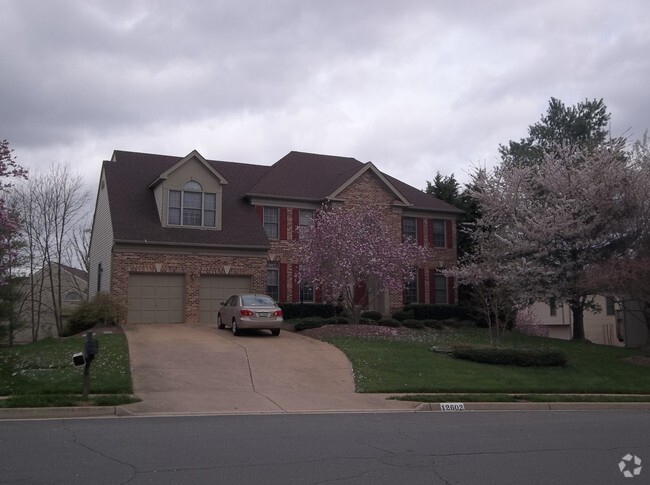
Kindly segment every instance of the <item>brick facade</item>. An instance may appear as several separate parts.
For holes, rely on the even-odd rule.
[[[266,293],[266,271],[267,259],[263,257],[221,256],[214,255],[171,253],[158,253],[134,251],[125,252],[117,251],[113,255],[112,294],[122,301],[128,301],[128,290],[129,274],[136,273],[180,274],[185,275],[185,322],[190,323],[199,323],[199,301],[200,279],[201,275],[232,275],[251,276],[253,292]]]

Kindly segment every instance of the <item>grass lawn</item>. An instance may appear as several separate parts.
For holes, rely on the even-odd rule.
[[[333,335],[321,338],[344,351],[353,364],[357,391],[371,393],[431,393],[460,394],[468,393],[519,394],[650,394],[650,366],[630,363],[626,358],[637,356],[649,356],[641,351],[577,342],[526,336],[512,333],[506,334],[502,340],[502,346],[543,347],[559,348],[568,354],[568,364],[564,367],[520,367],[484,364],[457,359],[444,354],[431,352],[431,347],[446,348],[455,343],[471,343],[490,344],[487,329],[474,328],[442,329],[400,329],[396,336],[374,338]],[[647,395],[640,399],[650,400]]]
[[[83,350],[85,341],[82,336],[63,339],[46,339],[32,344],[9,347],[0,347],[0,397],[0,407],[24,407],[69,406],[76,405],[81,399],[83,388],[83,368],[75,368],[72,363],[72,355]],[[95,336],[99,341],[99,351],[90,368],[90,405],[115,405],[133,402],[128,349],[126,338],[123,334],[109,334]]]

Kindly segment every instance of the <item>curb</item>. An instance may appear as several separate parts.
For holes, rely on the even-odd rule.
[[[622,403],[592,402],[580,402],[525,403],[487,402],[470,402],[464,404],[464,411],[600,411],[629,410],[650,411],[650,403],[634,402]],[[454,412],[452,411],[443,411],[440,406],[441,403],[420,403],[415,409],[415,411],[422,412]]]
[[[37,408],[6,408],[0,409],[0,420],[48,419],[57,419],[103,417],[118,416],[118,409],[122,406],[89,406],[85,407],[59,407]]]

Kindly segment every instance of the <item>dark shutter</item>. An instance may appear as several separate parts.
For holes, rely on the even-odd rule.
[[[292,302],[300,302],[300,287],[298,278],[299,270],[299,265],[295,264],[292,264]]]
[[[424,278],[425,280],[425,273],[424,269],[420,268],[419,268],[417,273],[418,283],[418,302],[420,303],[424,303],[425,299],[425,284]]]
[[[436,302],[435,294],[436,290],[435,281],[436,270],[434,269],[430,269],[429,272],[429,303],[431,304],[435,304]]]
[[[428,242],[429,246],[433,246],[434,244],[433,223],[433,219],[427,219],[428,238]]]
[[[287,302],[287,263],[280,263],[279,272],[279,286],[280,284],[279,293],[279,298],[280,302]]]
[[[446,223],[446,236],[447,242],[446,240],[447,248],[449,249],[453,249],[453,221],[451,220],[447,220]]]
[[[300,227],[300,213],[299,209],[293,209],[292,212],[292,238],[293,240],[297,240],[299,239]]]
[[[447,278],[448,290],[448,303],[451,304],[455,304],[455,282],[454,278],[450,276],[450,277]]]
[[[287,209],[285,208],[280,208],[280,232],[279,236],[280,240],[287,240]]]
[[[417,239],[418,245],[423,246],[424,244],[424,221],[421,217],[416,219],[417,235]]]
[[[262,224],[264,223],[264,207],[262,206],[256,206],[256,209],[257,215],[259,219]]]

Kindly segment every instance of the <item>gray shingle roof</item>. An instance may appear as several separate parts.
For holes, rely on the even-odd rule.
[[[223,188],[222,231],[198,230],[194,228],[166,227],[161,225],[153,193],[149,186],[159,175],[182,159],[178,157],[122,151],[114,151],[114,161],[105,161],[103,166],[105,173],[115,240],[224,246],[269,247],[269,242],[253,208],[247,200],[246,196],[316,200],[323,200],[339,188],[364,167],[363,163],[353,158],[314,154],[293,151],[271,166],[258,165],[221,161],[208,161],[228,182]],[[385,177],[405,197],[414,209],[444,212],[458,214],[460,210],[390,176]]]

